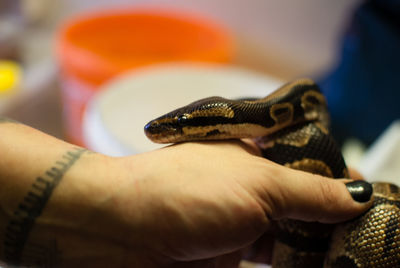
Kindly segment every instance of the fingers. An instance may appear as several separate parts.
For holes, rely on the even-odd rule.
[[[272,180],[274,184],[268,183],[268,189],[265,189],[265,202],[270,205],[269,210],[273,219],[285,218],[289,218],[307,221],[316,221],[326,223],[336,223],[356,217],[371,206],[372,187],[369,183],[362,181],[343,180],[331,179],[316,175],[275,165],[268,169],[276,175]]]

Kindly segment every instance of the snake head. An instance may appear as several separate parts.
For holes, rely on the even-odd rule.
[[[219,97],[211,97],[200,100],[175,110],[149,122],[145,127],[145,134],[152,141],[158,143],[174,143],[188,141],[251,138],[255,138],[269,135],[289,126],[312,121],[327,122],[326,102],[315,83],[308,79],[303,79],[286,84],[265,98],[252,100],[231,100]]]
[[[225,126],[223,123],[234,120],[234,112],[230,105],[229,101],[220,97],[209,97],[192,103],[188,105],[175,110],[149,122],[149,123],[145,125],[144,130],[147,137],[154,142],[159,143],[173,143],[194,140],[201,140],[222,139],[227,137],[223,135]]]

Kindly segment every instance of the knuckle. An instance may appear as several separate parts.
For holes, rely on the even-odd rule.
[[[319,182],[321,191],[320,192],[320,200],[321,204],[324,208],[324,209],[329,211],[334,209],[336,205],[340,200],[340,198],[338,194],[337,193],[337,189],[336,184],[333,180],[329,179],[320,179]]]

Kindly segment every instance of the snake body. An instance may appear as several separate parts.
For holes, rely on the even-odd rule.
[[[286,84],[265,98],[255,99],[231,100],[219,97],[211,97],[199,100],[181,108],[175,110],[149,122],[145,127],[145,133],[150,140],[160,143],[173,143],[191,141],[248,138],[253,138],[261,150],[264,157],[288,167],[335,178],[348,177],[348,172],[340,150],[329,132],[329,116],[325,98],[315,83],[309,79],[300,79]],[[398,186],[386,183],[374,183],[374,205],[367,213],[349,222],[337,226],[284,219],[277,222],[278,229],[273,254],[273,267],[400,267],[400,195]]]

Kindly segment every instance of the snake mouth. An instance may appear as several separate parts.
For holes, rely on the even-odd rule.
[[[178,128],[172,124],[167,124],[159,123],[158,121],[154,120],[146,124],[144,128],[145,135],[152,141],[156,143],[170,143],[177,139],[175,137],[179,136],[182,131],[180,128]]]

